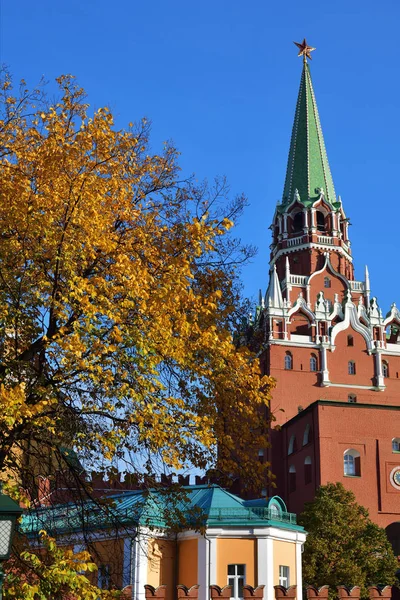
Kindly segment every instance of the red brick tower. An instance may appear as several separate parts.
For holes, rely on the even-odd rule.
[[[363,281],[355,280],[348,229],[348,221],[340,198],[336,196],[328,161],[306,54],[310,49],[305,46],[303,67],[291,141],[283,198],[276,208],[271,227],[272,233],[269,286],[265,298],[261,297],[253,328],[263,340],[260,356],[263,370],[277,380],[270,408],[281,428],[271,432],[272,449],[260,451],[260,457],[271,460],[278,487],[277,493],[287,499],[289,510],[300,513],[306,500],[312,500],[318,485],[337,480],[355,492],[358,501],[369,509],[371,518],[386,528],[400,555],[400,318],[400,313],[394,304],[384,318],[375,298],[370,296],[370,283],[367,267]]]

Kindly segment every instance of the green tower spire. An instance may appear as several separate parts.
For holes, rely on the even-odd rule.
[[[283,206],[291,202],[297,189],[301,201],[306,205],[312,204],[320,195],[322,189],[325,199],[332,205],[336,203],[335,191],[326,151],[314,92],[309,67],[304,53],[304,61],[291,140],[283,197]]]

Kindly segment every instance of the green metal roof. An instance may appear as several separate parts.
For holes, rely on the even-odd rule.
[[[333,181],[329,165],[310,73],[308,64],[304,62],[292,133],[283,197],[282,208],[292,203],[296,189],[303,204],[309,205],[319,198],[319,190],[323,189],[325,198],[332,206],[337,204]]]
[[[256,526],[261,527],[271,526],[304,531],[296,522],[296,514],[286,512],[285,504],[281,501],[281,510],[273,509],[265,499],[247,502],[216,485],[184,486],[182,496],[158,490],[149,492],[131,491],[107,497],[104,505],[89,501],[85,503],[83,508],[73,503],[35,510],[24,515],[21,528],[27,535],[36,535],[42,528],[52,535],[64,534],[80,531],[83,527],[87,530],[95,530],[143,525],[156,528],[166,528],[170,525],[168,517],[179,515],[178,523],[174,523],[174,528],[179,529],[199,528],[200,526],[213,527],[252,527]]]

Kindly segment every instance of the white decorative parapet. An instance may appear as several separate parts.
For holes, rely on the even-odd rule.
[[[364,282],[358,281],[349,281],[351,291],[361,292],[364,292]]]
[[[326,236],[318,236],[318,243],[330,245],[334,245],[334,237]]]
[[[289,279],[289,283],[293,285],[296,285],[305,286],[307,282],[308,276],[305,276],[290,274]]]
[[[290,238],[286,240],[287,244],[288,247],[293,246],[301,245],[303,242],[303,236],[298,236],[300,237]]]

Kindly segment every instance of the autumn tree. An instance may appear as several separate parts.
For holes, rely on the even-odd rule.
[[[105,107],[91,114],[83,92],[70,77],[59,77],[60,99],[52,104],[40,90],[29,92],[23,82],[16,93],[7,74],[2,81],[0,141],[0,473],[13,473],[17,489],[33,462],[26,458],[40,449],[64,462],[63,447],[74,449],[86,465],[103,468],[127,459],[140,476],[152,471],[156,460],[169,470],[215,466],[217,444],[219,472],[229,474],[244,465],[240,475],[257,486],[265,477],[267,466],[256,461],[257,449],[265,445],[265,428],[260,409],[268,403],[271,380],[261,376],[257,358],[247,348],[236,349],[231,339],[239,300],[236,269],[247,253],[228,232],[244,206],[244,197],[227,200],[227,186],[223,180],[210,187],[181,179],[176,149],[167,143],[161,154],[150,153],[146,120],[121,131],[115,127],[112,114]],[[254,461],[247,459],[253,450]]]
[[[90,582],[90,573],[97,573],[97,567],[87,550],[75,553],[69,548],[58,547],[55,539],[42,532],[40,533],[41,552],[34,552],[27,548],[21,551],[19,559],[12,557],[9,562],[5,593],[5,598],[16,600],[114,600],[121,597],[120,593],[101,589]]]
[[[304,511],[298,519],[308,532],[303,555],[303,579],[305,583],[316,586],[329,585],[334,597],[336,597],[336,586],[343,585],[352,586],[356,585],[362,587],[362,596],[368,598],[367,586],[384,584],[390,585],[396,582],[395,574],[398,564],[384,530],[369,519],[367,509],[356,503],[354,494],[339,483],[320,486],[313,502],[307,503]]]

